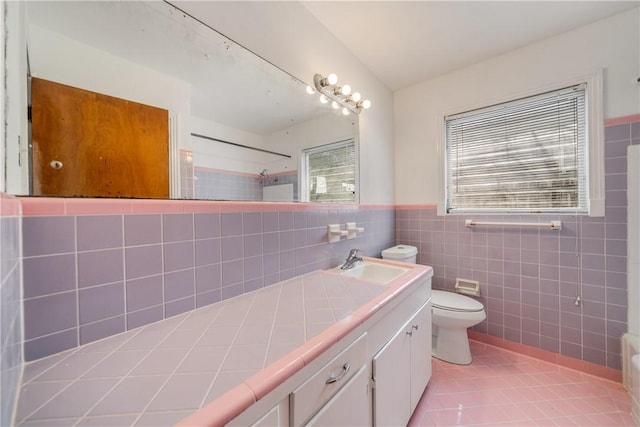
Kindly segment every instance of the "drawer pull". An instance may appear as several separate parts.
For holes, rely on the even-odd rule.
[[[337,376],[331,376],[326,380],[325,384],[332,384],[338,381],[339,381],[346,376],[350,369],[350,365],[347,361],[342,367],[342,372]]]
[[[418,325],[412,325],[412,328],[416,330],[418,330]]]

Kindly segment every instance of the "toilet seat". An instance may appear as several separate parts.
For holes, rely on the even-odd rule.
[[[437,290],[432,290],[432,297],[431,299],[432,307],[442,310],[456,312],[479,312],[484,310],[484,306],[480,302],[469,297],[452,292]]]

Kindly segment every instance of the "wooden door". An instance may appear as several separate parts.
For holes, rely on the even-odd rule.
[[[40,79],[33,78],[31,84],[32,120],[32,179],[33,195],[50,196],[169,198],[169,150],[168,111],[161,109]]]

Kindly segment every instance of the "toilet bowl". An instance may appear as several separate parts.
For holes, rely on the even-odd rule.
[[[483,304],[470,297],[452,292],[437,290],[432,290],[431,302],[432,306],[432,355],[438,359],[457,364],[469,364],[472,360],[467,333],[467,328],[474,326],[486,319],[486,314]],[[401,262],[416,263],[418,249],[414,246],[400,244],[382,251],[382,258]]]
[[[483,304],[472,298],[452,292],[437,290],[433,290],[431,299],[432,307],[432,355],[437,358],[454,364],[469,364],[472,360],[467,333],[467,328],[474,326],[486,319],[486,314]]]

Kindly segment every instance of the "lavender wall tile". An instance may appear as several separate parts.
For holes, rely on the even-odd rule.
[[[626,289],[627,277],[626,272],[620,272],[606,271],[606,284],[608,288]]]
[[[23,253],[24,257],[53,254],[66,253],[75,251],[76,246],[75,217],[59,217],[55,216],[49,217],[27,217],[23,218]]]
[[[279,228],[277,228],[281,231],[288,230],[293,230],[294,226],[294,217],[293,212],[279,212]]]
[[[599,302],[605,301],[606,291],[604,286],[595,286],[584,284],[581,287],[581,296],[582,300],[586,301],[590,301]]]
[[[137,278],[162,273],[162,245],[151,245],[149,246],[129,247],[125,249],[125,269],[127,279]]]
[[[125,245],[128,246],[147,245],[162,242],[162,216],[158,214],[148,215],[124,215],[125,239]]]
[[[596,287],[604,288],[606,281],[606,276],[604,270],[594,270],[582,269],[581,274],[581,283],[584,285],[593,285]]]
[[[67,291],[76,289],[76,269],[75,256],[72,254],[65,254],[34,258],[27,258],[23,260],[24,276],[24,297],[29,298]]]
[[[216,213],[197,213],[194,215],[195,229],[195,239],[204,239],[209,238],[220,237],[221,233],[220,226],[220,214]]]
[[[262,212],[246,212],[242,214],[243,226],[243,234],[253,234],[262,233],[263,229],[263,216]]]
[[[195,295],[195,280],[194,275],[195,273],[193,269],[179,271],[165,274],[164,279],[164,301],[171,301]]]
[[[295,251],[292,250],[288,251],[280,252],[280,269],[281,271],[285,270],[289,270],[295,268]]]
[[[222,288],[232,285],[240,283],[241,284],[243,280],[243,260],[239,260],[231,261],[222,263]],[[224,292],[223,294],[223,300],[224,298]]]
[[[192,240],[194,236],[194,223],[193,214],[187,213],[183,214],[162,214],[163,236],[163,242],[175,242],[188,240]]]
[[[292,250],[295,246],[295,235],[293,231],[283,231],[279,233],[279,240],[280,244],[279,249],[281,251]]]
[[[271,253],[263,255],[263,267],[265,276],[270,275],[277,274],[280,270],[280,254],[277,252]]]
[[[263,239],[263,250],[265,254],[270,253],[275,253],[279,252],[280,244],[280,232],[274,232],[272,233],[265,233],[262,235]]]
[[[627,175],[623,173],[619,174],[610,174],[606,176],[605,183],[605,192],[620,190],[627,190]]]
[[[228,299],[242,294],[244,292],[244,288],[242,282],[237,284],[223,287],[221,290],[221,296],[222,300]]]
[[[76,221],[77,233],[77,250],[80,251],[123,247],[123,215],[89,215],[87,216],[79,216]]]
[[[170,272],[189,268],[193,268],[195,264],[194,253],[194,245],[193,241],[186,241],[188,242],[168,243],[164,244],[163,248],[164,264],[164,272]]]
[[[626,257],[627,253],[627,244],[626,240],[619,240],[607,239],[605,246],[606,254],[611,256]]]
[[[631,137],[631,125],[627,123],[618,125],[605,127],[605,142],[607,143],[610,141],[629,140]]]
[[[217,238],[207,238],[209,239],[197,240],[195,242],[195,266],[201,266],[221,262],[221,239]]]
[[[79,321],[81,325],[116,316],[125,314],[124,282],[111,284],[78,290]]]
[[[78,334],[75,329],[70,329],[61,332],[29,340],[25,340],[24,345],[24,353],[25,361],[29,362],[47,356],[58,353],[71,348],[77,347],[79,343],[77,338]]]
[[[221,236],[225,237],[230,236],[234,236],[241,235],[243,231],[242,230],[243,223],[242,222],[242,213],[221,213]]]
[[[263,272],[262,257],[258,255],[257,257],[247,258],[244,259],[244,280],[246,281],[253,280],[259,278],[263,276]]]
[[[196,308],[195,300],[195,296],[190,296],[188,297],[168,302],[165,305],[165,318],[178,315],[194,309]]]
[[[625,222],[625,224],[615,223],[606,223],[606,235],[607,239],[620,239],[625,240],[627,237],[627,226]]]
[[[196,297],[196,307],[200,308],[217,302],[221,301],[221,289],[211,291],[197,294]]]
[[[250,235],[244,235],[243,240],[244,256],[245,258],[257,256],[263,254],[263,234],[252,234]]]
[[[221,239],[222,251],[222,261],[228,261],[237,260],[243,258],[243,236],[235,236],[233,237],[224,237]]]
[[[607,356],[605,351],[604,351],[587,346],[585,346],[583,350],[583,354],[582,359],[588,362],[600,365],[606,365],[606,358]]]
[[[24,300],[25,333],[25,339],[27,340],[77,327],[77,296],[75,291],[57,294],[34,298]]]
[[[263,212],[262,218],[263,222],[263,233],[274,232],[279,231],[279,212]]]
[[[587,316],[583,316],[583,330],[588,331],[594,333],[606,335],[606,322],[604,319]]]
[[[622,157],[627,156],[627,148],[629,144],[629,140],[621,140],[617,141],[605,142],[605,158]]]
[[[213,264],[201,267],[197,267],[195,272],[196,288],[196,293],[199,294],[212,291],[213,290],[219,290],[221,287],[221,264]]]
[[[118,316],[102,320],[89,324],[80,326],[79,335],[80,333],[80,345],[86,344],[92,342],[111,336],[124,332],[126,328],[125,314]]]
[[[78,253],[77,257],[78,269],[78,287],[85,287],[121,281],[124,279],[123,253],[123,249],[111,249],[106,250]]]
[[[164,308],[161,304],[141,310],[132,312],[128,312],[126,317],[128,330],[156,322],[164,318]]]
[[[163,300],[163,278],[160,274],[155,276],[147,277],[140,279],[127,280],[126,285],[126,309],[128,313],[153,306],[162,304]]]

